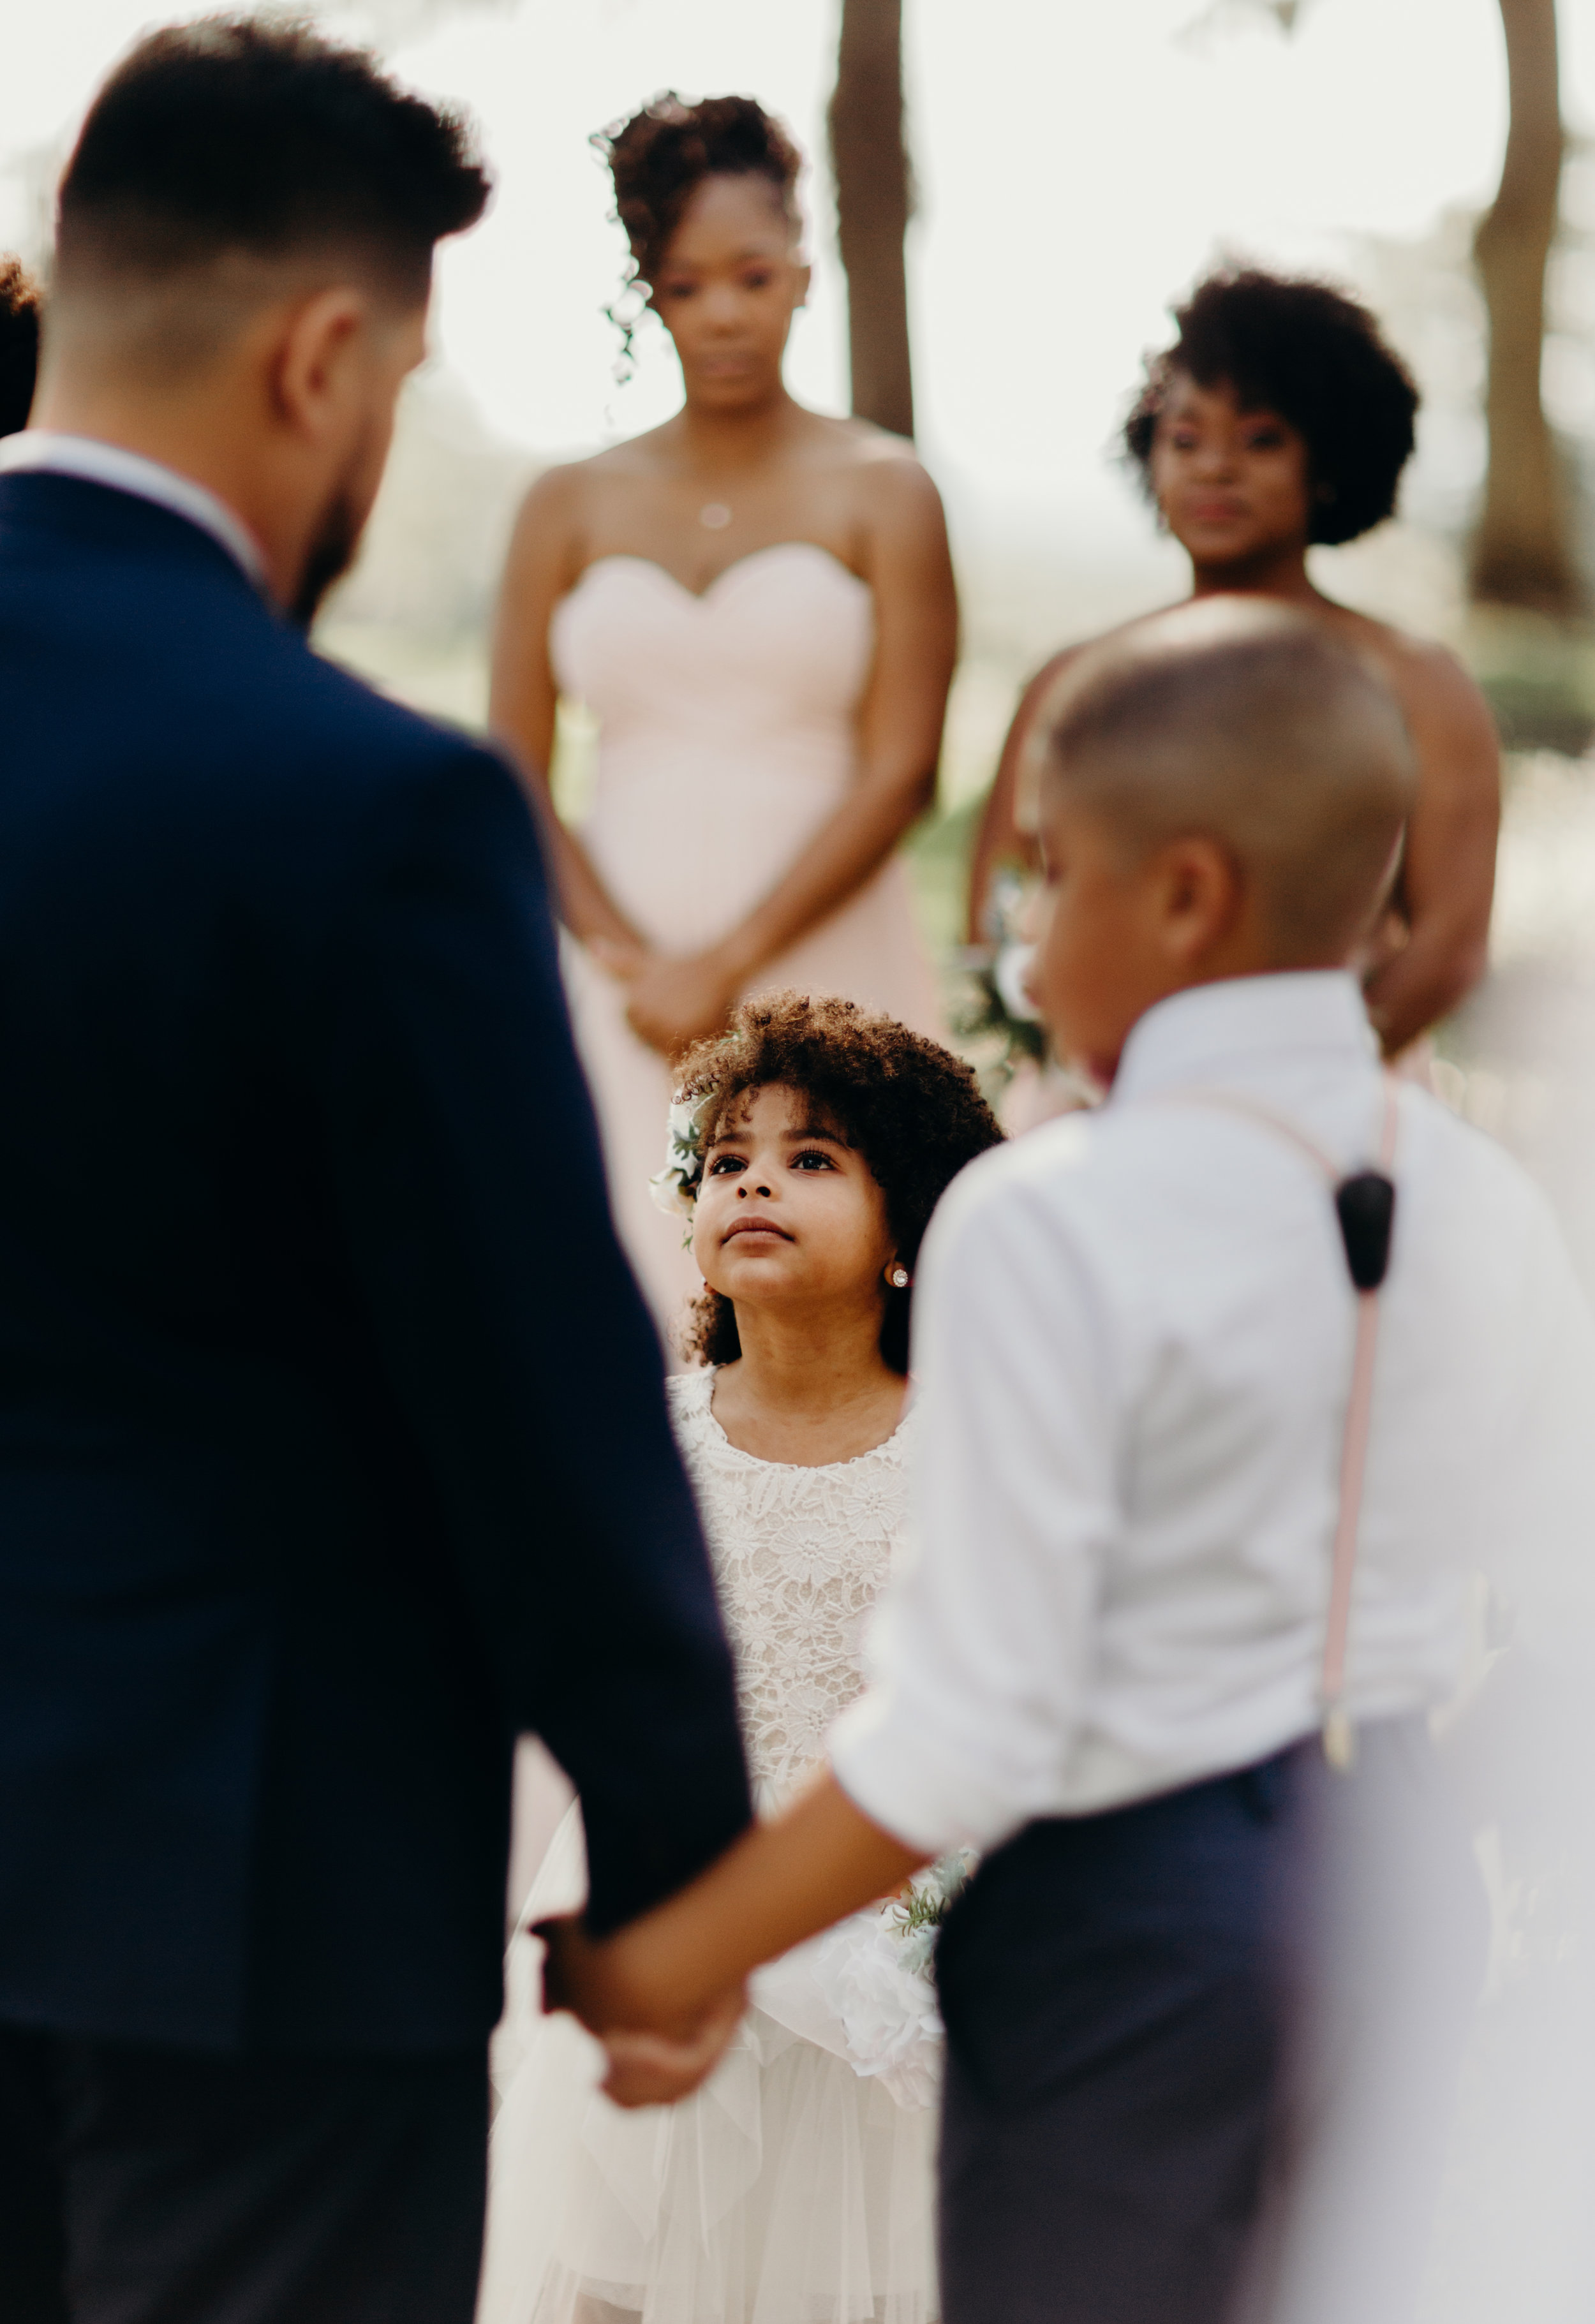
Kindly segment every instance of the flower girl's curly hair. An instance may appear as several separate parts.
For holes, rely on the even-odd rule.
[[[683,1060],[677,1081],[678,1102],[709,1102],[701,1120],[705,1144],[737,1102],[758,1089],[778,1084],[801,1092],[866,1163],[882,1192],[898,1256],[911,1273],[932,1212],[953,1177],[975,1156],[1001,1141],[1003,1134],[969,1066],[945,1048],[890,1018],[845,1000],[776,991],[741,1004],[727,1034],[696,1045]],[[692,1308],[684,1351],[705,1365],[733,1361],[742,1353],[733,1303],[707,1288]],[[887,1291],[880,1348],[886,1362],[901,1375],[908,1370],[912,1287]]]

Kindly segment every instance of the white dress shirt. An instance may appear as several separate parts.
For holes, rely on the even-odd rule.
[[[242,519],[207,487],[159,462],[98,439],[55,431],[29,429],[0,439],[0,473],[41,471],[71,476],[142,498],[171,511],[208,533],[223,546],[258,589],[265,586],[265,570],[260,546]]]
[[[949,1191],[926,1240],[916,1296],[920,1427],[909,1564],[876,1618],[871,1688],[833,1731],[833,1766],[848,1794],[883,1828],[928,1850],[996,1844],[1033,1817],[1100,1811],[1259,1760],[1315,1729],[1355,1309],[1328,1177],[1288,1136],[1234,1111],[1189,1102],[1189,1093],[1230,1091],[1290,1120],[1349,1171],[1373,1157],[1383,1108],[1380,1074],[1359,989],[1350,975],[1320,972],[1229,981],[1183,992],[1151,1010],[1132,1032],[1111,1101],[981,1157]],[[1554,1558],[1587,1540],[1586,1453],[1595,1401],[1590,1321],[1549,1208],[1514,1161],[1416,1086],[1400,1090],[1394,1250],[1383,1292],[1344,1701],[1359,1720],[1421,1711],[1447,1698],[1460,1676],[1468,1572],[1529,1541]]]

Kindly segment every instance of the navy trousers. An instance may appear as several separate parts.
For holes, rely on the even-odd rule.
[[[0,2316],[6,2324],[472,2324],[484,2211],[488,2089],[484,2053],[414,2059],[268,2055],[218,2058],[0,2027]]]
[[[1314,1739],[1249,1769],[1102,1815],[1035,1822],[988,1858],[943,1929],[936,1970],[949,2050],[940,2167],[940,2252],[945,2324],[1295,2324],[1320,2314],[1338,2324],[1396,2324],[1416,2286],[1460,2047],[1483,1961],[1483,1902],[1465,1832],[1447,1812],[1421,1724],[1397,1721],[1364,1733],[1357,1774],[1331,1775]],[[1360,2156],[1370,2116],[1381,2123],[1400,2091],[1399,2152]],[[1349,2236],[1360,2239],[1361,2275],[1354,2293],[1322,2261]],[[1372,2206],[1391,2234],[1363,2234]]]

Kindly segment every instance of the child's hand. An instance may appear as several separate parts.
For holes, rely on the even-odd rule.
[[[895,1838],[858,1810],[827,1769],[769,1824],[753,1824],[695,1880],[613,1935],[596,1943],[573,1917],[546,1921],[534,1929],[549,1947],[544,1967],[545,2008],[569,2010],[603,2039],[615,2034],[650,2035],[679,2049],[680,2096],[707,2071],[734,2024],[747,1972],[865,1904],[890,1894],[929,1858],[927,1849]],[[613,2070],[617,2091],[630,2092],[632,2066],[641,2079],[662,2065],[664,2052],[632,2051],[623,2064],[617,2051]],[[622,2102],[650,2103],[651,2090]],[[711,2029],[717,2022],[724,2028],[716,2043]]]
[[[546,2011],[568,2010],[604,2043],[610,2059],[604,2087],[615,2103],[626,2107],[674,2103],[698,2087],[717,2062],[746,2007],[745,1990],[739,1983],[689,2021],[663,2029],[626,2023],[640,2014],[616,1972],[613,1947],[590,1939],[574,1915],[539,1923],[533,1932],[544,1941],[543,2005]]]
[[[691,2094],[716,2066],[747,2007],[745,1989],[739,1987],[706,2015],[691,2033],[678,2036],[612,2031],[603,2038],[610,2064],[602,2088],[615,2104],[626,2107],[674,2103]]]

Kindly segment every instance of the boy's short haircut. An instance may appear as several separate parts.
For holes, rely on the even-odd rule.
[[[1135,624],[1065,669],[1043,726],[1043,826],[1047,787],[1061,784],[1103,818],[1139,856],[1180,835],[1200,833],[1223,843],[1255,884],[1284,958],[1319,959],[1348,949],[1372,920],[1386,890],[1415,788],[1415,761],[1398,703],[1375,668],[1308,615],[1285,606],[1226,596],[1204,599]]]
[[[60,188],[56,295],[65,305],[82,294],[103,299],[130,286],[153,288],[239,260],[272,264],[332,252],[405,305],[425,299],[434,243],[476,222],[490,186],[461,119],[398,88],[360,51],[336,47],[300,23],[219,16],[160,29],[142,40],[105,84],[89,112]]]

